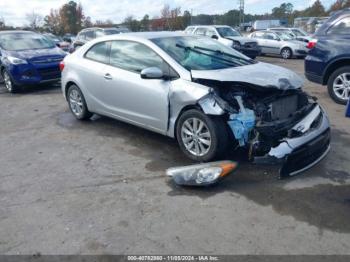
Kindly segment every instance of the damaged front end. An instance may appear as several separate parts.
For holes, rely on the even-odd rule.
[[[326,156],[330,148],[330,127],[328,117],[313,97],[311,97],[299,88],[289,88],[290,82],[283,80],[279,80],[280,86],[261,86],[244,82],[210,80],[197,78],[192,81],[212,88],[210,93],[202,98],[198,102],[205,114],[212,115],[220,115],[225,119],[232,133],[232,139],[237,142],[237,147],[243,147],[247,149],[248,158],[255,163],[262,164],[281,164],[280,177],[292,176],[313,166]]]

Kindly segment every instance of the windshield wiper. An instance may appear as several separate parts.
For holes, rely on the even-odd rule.
[[[184,46],[180,44],[176,44],[176,47],[182,48],[186,50],[189,50],[196,53],[200,54],[205,55],[218,60],[232,66],[232,65],[236,66],[241,64],[230,60],[225,59],[221,57],[213,55],[203,52],[200,51],[195,48],[187,46]]]
[[[252,61],[251,60],[247,60],[241,57],[237,56],[224,52],[220,50],[215,50],[201,47],[195,46],[193,47],[196,49],[197,49],[210,52],[218,53],[218,54],[227,56],[232,58],[237,59],[241,62],[245,62],[248,66],[248,64],[252,64]]]

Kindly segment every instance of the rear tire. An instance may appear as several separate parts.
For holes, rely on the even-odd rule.
[[[226,151],[228,143],[228,130],[227,125],[220,117],[211,117],[196,109],[192,109],[183,113],[179,119],[176,128],[176,133],[178,142],[181,149],[186,156],[194,161],[203,162],[207,162],[219,157]]]
[[[336,103],[346,105],[349,99],[350,95],[350,66],[344,66],[334,71],[330,76],[327,85],[328,88],[328,92],[330,96]]]
[[[284,59],[291,59],[293,55],[292,50],[290,48],[286,47],[282,49],[281,52],[281,57]]]
[[[91,118],[93,114],[89,111],[83,94],[78,86],[74,85],[71,85],[68,90],[67,93],[67,99],[69,106],[70,109],[73,115],[79,120],[87,120]]]

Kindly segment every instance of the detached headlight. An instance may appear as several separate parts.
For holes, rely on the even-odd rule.
[[[169,168],[166,172],[168,176],[172,177],[176,184],[180,185],[199,186],[204,186],[213,184],[223,177],[227,175],[237,167],[237,163],[229,161],[222,161],[218,162],[215,162],[188,166],[180,167]]]
[[[16,65],[23,64],[27,64],[27,61],[19,58],[8,56],[6,58],[11,64]]]

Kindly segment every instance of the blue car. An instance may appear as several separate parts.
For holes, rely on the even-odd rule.
[[[309,42],[308,46],[310,50],[305,60],[305,74],[308,80],[323,85],[327,85],[329,94],[334,101],[340,104],[346,104],[350,95],[350,9],[344,9],[333,14],[318,30],[315,34],[315,39]]]
[[[60,63],[66,55],[66,53],[56,46],[54,42],[39,34],[33,32],[23,31],[0,31],[0,72],[6,87],[9,92],[14,93],[20,90],[24,86],[28,86],[48,82],[60,81],[61,76],[59,66]]]

